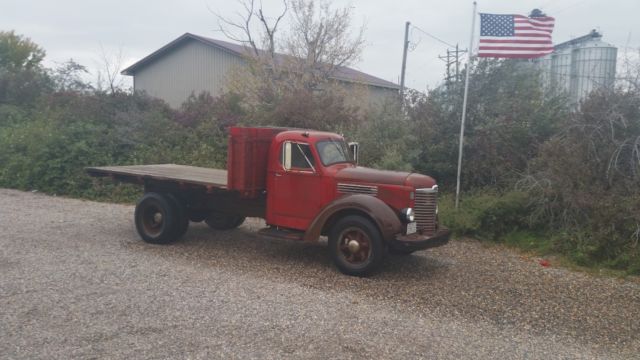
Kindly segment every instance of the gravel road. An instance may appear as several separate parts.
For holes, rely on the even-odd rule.
[[[364,279],[343,276],[332,266],[323,244],[306,244],[262,238],[252,232],[262,226],[261,221],[250,219],[238,230],[218,233],[201,224],[193,224],[182,242],[167,246],[148,245],[139,239],[132,224],[133,207],[60,198],[0,188],[0,358],[18,358],[258,358],[262,359],[305,358],[428,358],[432,359],[487,358],[640,358],[640,281],[603,278],[544,266],[505,248],[484,246],[474,241],[455,241],[446,246],[405,257],[389,257],[380,274]]]

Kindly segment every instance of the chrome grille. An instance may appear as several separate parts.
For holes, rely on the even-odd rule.
[[[431,188],[417,189],[415,199],[415,218],[417,223],[417,227],[423,234],[430,235],[435,234],[437,225],[436,220],[437,194],[439,186],[435,185]]]
[[[378,188],[375,186],[364,185],[360,185],[344,183],[337,183],[337,189],[339,193],[348,194],[365,194],[369,195],[376,196],[378,192]]]

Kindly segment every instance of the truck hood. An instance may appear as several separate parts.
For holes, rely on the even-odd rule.
[[[337,172],[336,177],[337,182],[363,183],[370,184],[377,184],[400,185],[409,186],[415,188],[432,188],[436,183],[434,179],[425,175],[415,173],[391,171],[379,170],[363,167],[347,167]]]

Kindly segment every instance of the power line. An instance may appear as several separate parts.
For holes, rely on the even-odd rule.
[[[410,25],[412,26],[412,28],[416,29],[424,34],[441,43],[453,48],[455,45],[450,44],[443,40],[429,33],[414,25]]]

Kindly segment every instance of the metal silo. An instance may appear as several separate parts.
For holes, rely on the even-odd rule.
[[[570,79],[572,64],[571,49],[561,49],[558,51],[554,51],[551,56],[550,80],[550,84],[553,89],[556,90],[570,93]]]
[[[545,85],[555,90],[563,92],[569,95],[572,102],[576,104],[585,98],[592,91],[601,87],[613,87],[615,80],[617,49],[613,45],[603,42],[601,34],[593,29],[589,34],[555,45],[554,52],[535,61],[541,71]]]
[[[573,101],[578,102],[583,99],[594,90],[602,87],[607,88],[613,87],[615,80],[617,53],[617,48],[610,44],[603,42],[599,37],[581,44],[573,49],[571,54],[572,60],[571,79],[570,94]]]

